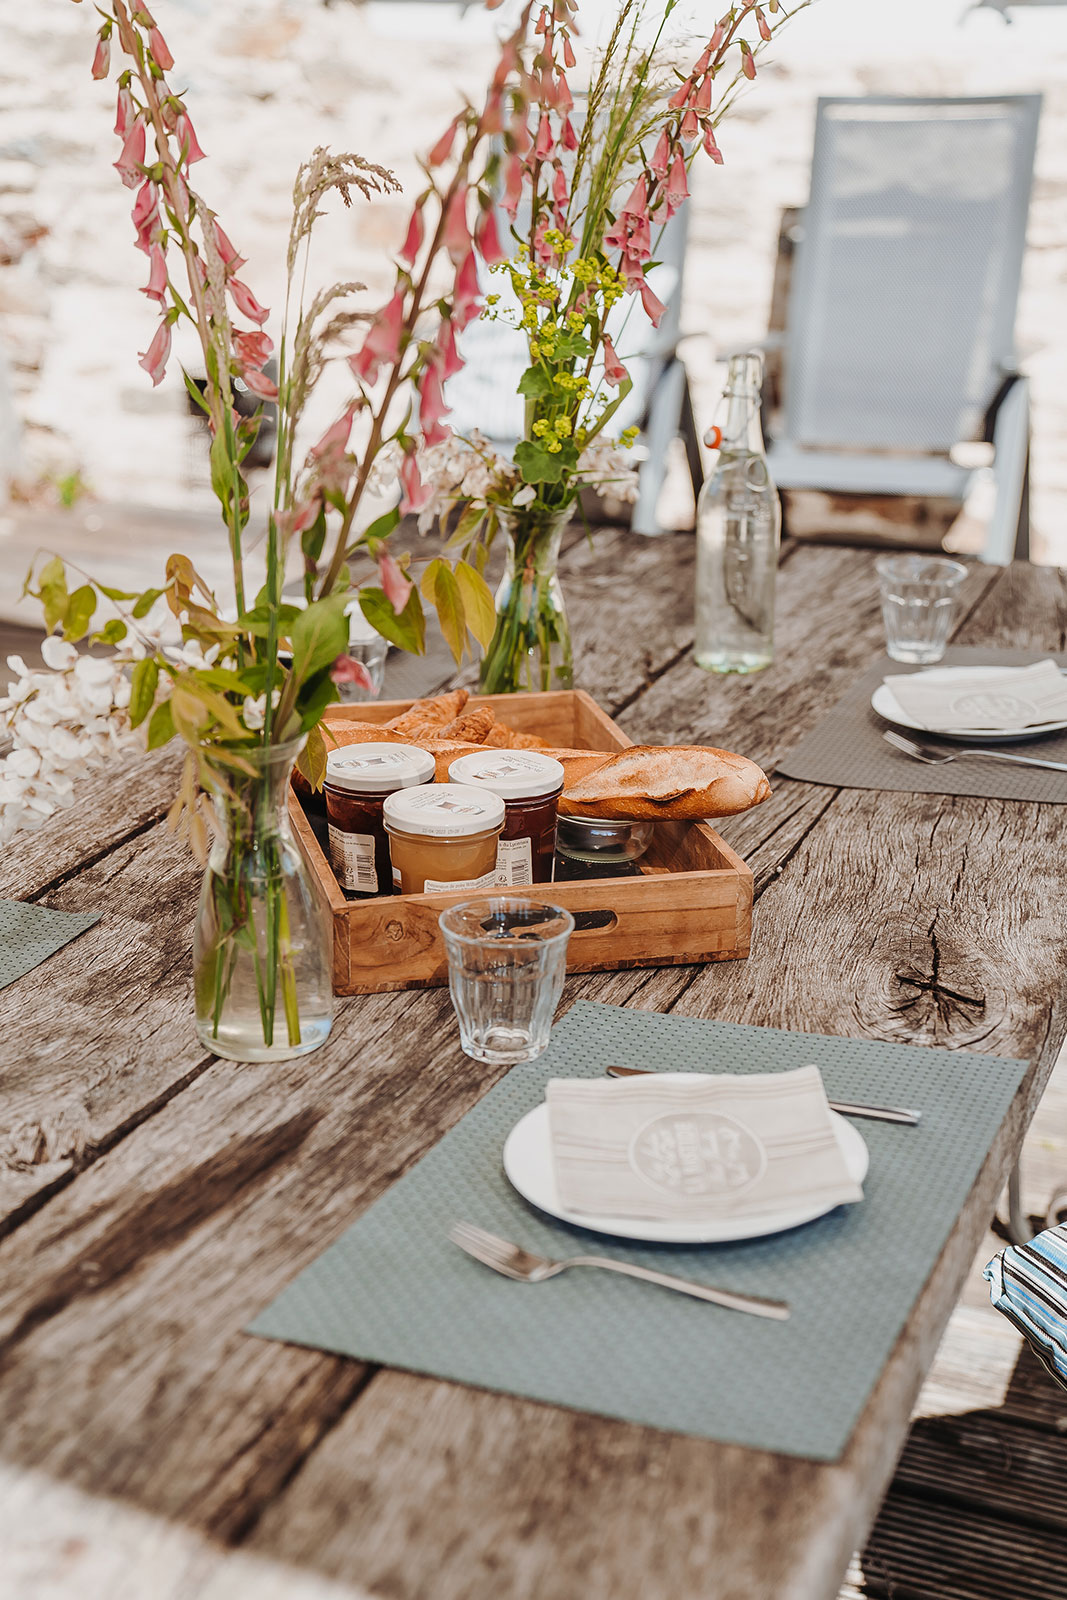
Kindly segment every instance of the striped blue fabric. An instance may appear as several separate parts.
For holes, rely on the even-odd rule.
[[[1028,1244],[1010,1246],[988,1263],[983,1274],[989,1283],[992,1304],[1015,1324],[1028,1341],[1051,1374],[1067,1388],[1067,1225],[1058,1225],[1039,1234]]]

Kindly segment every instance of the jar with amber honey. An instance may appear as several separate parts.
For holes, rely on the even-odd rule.
[[[505,803],[490,792],[449,782],[396,792],[385,799],[384,824],[389,836],[394,888],[405,894],[430,893],[441,890],[472,890],[494,887],[496,880],[497,842],[504,825]]]
[[[451,781],[491,792],[505,801],[505,825],[497,846],[497,885],[516,886],[553,880],[558,801],[564,782],[564,769],[560,761],[534,751],[490,749],[457,758],[448,768]]]
[[[324,790],[328,820],[331,863],[339,883],[346,893],[364,896],[393,893],[393,879],[389,845],[383,818],[384,803],[391,794],[431,783],[435,769],[434,755],[417,747],[377,742],[345,746],[328,754]]]

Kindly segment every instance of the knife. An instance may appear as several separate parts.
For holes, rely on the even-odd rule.
[[[857,1104],[829,1100],[829,1107],[837,1113],[856,1117],[914,1126],[921,1120],[921,1111],[910,1109]],[[622,1078],[655,1074],[649,1069],[637,1069],[612,1065],[605,1069],[606,1075],[615,1078]]]

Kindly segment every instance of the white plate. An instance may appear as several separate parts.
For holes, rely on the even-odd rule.
[[[1020,742],[1067,729],[1067,720],[1036,724],[1023,729],[1004,730],[988,729],[928,729],[905,714],[886,684],[882,682],[873,692],[871,704],[876,713],[896,726],[940,737],[948,737],[964,741],[996,743]],[[949,683],[963,676],[970,678],[1000,674],[1005,670],[1001,667],[935,668],[924,669],[922,676]]]
[[[819,1203],[794,1204],[758,1219],[722,1219],[715,1221],[683,1222],[598,1216],[564,1210],[559,1199],[551,1147],[548,1106],[543,1102],[519,1121],[508,1136],[502,1153],[505,1173],[516,1190],[531,1204],[563,1221],[598,1233],[642,1241],[701,1244],[755,1238],[800,1226],[835,1208]],[[830,1113],[851,1179],[861,1185],[869,1169],[869,1152],[863,1137],[844,1117]],[[694,1076],[690,1073],[659,1074],[667,1081],[680,1081]]]

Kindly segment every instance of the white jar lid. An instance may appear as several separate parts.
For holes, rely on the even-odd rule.
[[[432,754],[418,747],[382,742],[368,742],[341,747],[327,753],[326,781],[339,788],[362,793],[382,794],[431,782],[435,771],[435,761]]]
[[[421,788],[405,790],[389,795],[384,804],[384,819],[387,829],[434,838],[459,838],[502,828],[505,816],[505,806],[502,799],[485,790],[463,785],[435,783]]]
[[[536,752],[504,749],[489,749],[461,756],[451,763],[448,770],[450,781],[486,789],[506,800],[514,800],[551,794],[562,788],[565,775],[563,765],[554,758]]]

